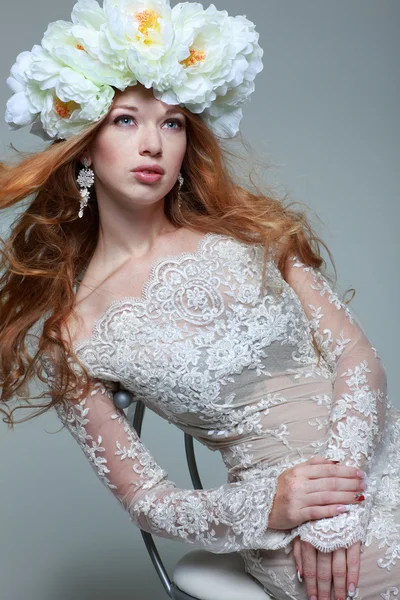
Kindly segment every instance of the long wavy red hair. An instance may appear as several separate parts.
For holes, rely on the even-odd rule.
[[[72,369],[70,359],[79,362],[72,349],[61,337],[62,327],[74,310],[74,285],[79,275],[88,264],[94,252],[98,238],[99,218],[95,193],[82,218],[77,218],[80,198],[76,177],[81,164],[78,158],[94,138],[107,115],[81,133],[67,140],[55,140],[42,152],[31,154],[23,153],[23,159],[16,163],[0,163],[0,209],[14,206],[33,195],[30,205],[16,219],[6,240],[0,239],[0,381],[2,406],[17,402],[13,410],[0,409],[10,427],[14,426],[13,412],[24,404],[33,408],[32,401],[50,397],[50,402],[33,406],[42,409],[19,423],[44,413],[57,403],[62,402],[78,387],[85,393],[89,391],[90,377],[82,364],[83,378]],[[251,172],[246,177],[253,187],[237,183],[237,167],[244,158],[228,149],[224,141],[218,140],[200,117],[183,108],[187,121],[187,150],[181,170],[184,180],[182,210],[177,209],[177,184],[165,197],[165,214],[175,226],[186,226],[200,231],[226,234],[246,243],[260,243],[265,247],[264,278],[267,261],[273,245],[279,247],[278,266],[284,277],[288,257],[294,253],[306,264],[317,268],[327,267],[319,249],[324,246],[336,271],[332,254],[311,226],[305,210],[295,210],[285,204],[287,197],[279,199],[264,186],[264,192],[254,183]],[[57,368],[58,384],[50,396],[47,390],[35,396],[30,383],[35,381],[47,383],[40,360],[42,353],[49,355]],[[243,145],[248,150],[248,146],[240,135]]]

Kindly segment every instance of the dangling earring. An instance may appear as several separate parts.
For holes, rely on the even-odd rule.
[[[184,182],[184,179],[181,173],[179,173],[178,179],[179,183],[178,198],[178,206],[180,210],[182,206],[182,197],[180,191]]]
[[[85,168],[80,170],[77,178],[77,182],[80,187],[80,193],[81,197],[79,213],[78,214],[79,218],[82,218],[84,209],[88,203],[90,192],[90,188],[94,182],[94,171],[87,165],[89,164],[87,158],[83,158],[83,164]]]

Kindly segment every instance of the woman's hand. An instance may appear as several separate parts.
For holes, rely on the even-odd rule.
[[[360,541],[347,548],[340,548],[332,552],[321,552],[307,542],[303,542],[297,537],[294,541],[294,555],[300,582],[304,579],[308,597],[311,600],[331,600],[332,586],[333,579],[333,590],[335,599],[353,598],[358,585],[360,566]]]
[[[342,466],[320,456],[315,456],[305,462],[283,472],[278,478],[277,488],[273,504],[268,521],[268,528],[277,529],[291,529],[307,521],[331,517],[347,511],[345,504],[353,504],[364,500],[362,493],[366,486],[362,479],[366,474],[354,467]]]

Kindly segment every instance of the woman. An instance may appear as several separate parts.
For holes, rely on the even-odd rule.
[[[399,508],[399,414],[388,405],[385,367],[354,317],[322,274],[318,240],[303,215],[288,210],[270,196],[252,194],[234,183],[216,138],[235,136],[241,118],[240,104],[249,94],[262,57],[252,25],[242,17],[231,20],[211,6],[206,12],[197,4],[185,3],[171,10],[166,2],[105,2],[103,9],[86,0],[75,5],[71,23],[57,21],[49,26],[40,46],[20,55],[8,81],[14,92],[5,115],[12,128],[32,123],[32,131],[55,141],[44,152],[26,159],[15,168],[2,165],[1,206],[10,206],[34,192],[32,203],[19,218],[3,256],[0,310],[2,402],[26,396],[30,377],[45,370],[55,410],[80,445],[100,479],[110,488],[135,524],[147,531],[217,552],[241,551],[247,570],[274,598],[388,598],[398,598]],[[116,382],[152,409],[221,455],[228,468],[228,484],[202,491],[178,489],[140,441],[123,412],[125,396],[114,392]],[[42,321],[32,358],[25,347],[31,328]],[[219,30],[220,73],[211,50],[217,25]]]

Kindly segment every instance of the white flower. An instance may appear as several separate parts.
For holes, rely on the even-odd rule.
[[[167,104],[175,105],[181,103],[175,91],[177,89],[187,81],[187,69],[190,64],[194,64],[202,59],[203,53],[197,53],[193,47],[196,31],[206,23],[206,16],[202,4],[191,2],[177,4],[171,11],[171,16],[174,28],[175,34],[174,44],[165,55],[160,66],[160,76],[156,86],[154,84],[156,98],[160,99]]]
[[[35,45],[32,49],[32,59],[26,70],[26,75],[27,79],[30,83],[34,82],[42,92],[54,88],[59,77],[60,72],[64,65],[50,56],[50,54],[39,45]]]
[[[26,95],[35,106],[40,114],[31,131],[46,139],[44,134],[53,138],[65,139],[84,130],[89,124],[98,120],[107,112],[111,104],[115,91],[108,85],[97,86],[75,70],[65,66],[59,61],[51,56],[42,46],[36,45],[32,50],[30,59],[25,68],[26,88]]]
[[[242,110],[239,106],[242,105],[255,89],[255,79],[258,73],[262,71],[263,67],[262,59],[263,55],[263,51],[258,43],[259,34],[255,32],[254,24],[248,20],[243,16],[238,16],[235,18],[229,17],[233,31],[232,35],[237,40],[242,39],[243,41],[247,40],[247,46],[242,50],[241,58],[245,58],[247,65],[243,73],[243,81],[238,85],[233,84],[230,90],[225,93],[223,87],[217,90],[217,97],[210,107],[204,111],[203,118],[208,125],[219,137],[226,138],[234,137],[239,130],[240,123],[243,115]],[[237,68],[237,60],[234,67]],[[241,73],[240,68],[238,73]]]
[[[6,107],[5,120],[10,125],[10,129],[17,129],[26,125],[33,123],[43,105],[45,94],[41,92],[38,86],[30,85],[26,73],[32,62],[33,58],[32,52],[26,51],[22,51],[17,57],[16,61],[10,71],[10,75],[7,80],[7,84],[14,93],[7,102]]]
[[[89,124],[98,120],[107,113],[112,101],[115,92],[110,86],[96,86],[81,75],[66,66],[60,71],[59,78],[54,89],[48,91],[41,114],[41,121],[46,132],[53,137],[65,139],[84,130]]]
[[[176,82],[167,94],[157,94],[158,98],[167,103],[182,103],[195,113],[204,113],[204,118],[220,137],[232,137],[237,133],[242,115],[240,105],[254,91],[254,78],[263,68],[261,59],[263,52],[258,43],[259,36],[254,29],[254,24],[243,16],[229,17],[227,11],[218,11],[212,3],[203,14],[204,18],[200,18],[202,6],[198,4],[184,3],[173,7],[172,15],[179,39],[190,45],[187,57],[181,61],[185,74],[185,80]]]
[[[132,80],[132,75],[127,67],[125,54],[121,52],[115,52],[110,46],[108,40],[108,23],[105,12],[98,4],[95,0],[79,0],[73,8],[71,18],[73,25],[71,29],[71,33],[90,56],[101,61],[105,65],[112,69],[123,78],[128,77],[132,85],[136,84],[136,80]],[[124,88],[118,84],[114,84],[122,91]]]
[[[169,2],[165,0],[104,0],[103,6],[107,21],[110,38],[110,43],[115,43],[118,50],[135,48],[147,55],[150,60],[160,59],[173,41],[173,29]]]
[[[138,81],[148,88],[156,88],[163,90],[168,88],[181,69],[176,59],[174,48],[175,34],[171,14],[171,9],[167,0],[104,0],[104,10],[107,20],[107,27],[103,29],[102,47],[105,52],[117,53],[125,57],[131,74],[131,86]]]
[[[188,52],[181,62],[184,73],[184,79],[173,86],[171,91],[175,94],[177,102],[191,105],[191,110],[196,113],[201,113],[205,108],[209,107],[217,95],[214,90],[225,82],[231,69],[231,61],[229,53],[230,38],[231,34],[227,26],[227,11],[218,11],[212,4],[205,12],[201,4],[180,3],[172,11],[175,27],[188,46]]]
[[[262,69],[263,52],[258,43],[259,36],[252,23],[244,16],[230,17],[226,11],[218,11],[212,3],[205,11],[201,4],[194,2],[182,2],[171,9],[169,0],[104,0],[103,8],[94,0],[79,0],[73,7],[70,21],[59,20],[48,25],[40,45],[35,45],[30,52],[22,52],[13,66],[7,82],[14,93],[8,101],[5,118],[12,129],[32,123],[31,132],[46,139],[71,137],[99,119],[109,110],[116,89],[123,90],[140,82],[147,88],[153,88],[154,97],[168,104],[185,106],[193,113],[200,114],[215,134],[223,138],[236,136],[242,117],[241,105],[254,90],[254,79]]]
[[[49,24],[42,40],[41,44],[51,57],[55,58],[64,66],[70,67],[78,73],[82,74],[91,82],[101,86],[106,84],[124,90],[129,84],[131,79],[127,67],[119,61],[115,67],[101,53],[99,49],[99,41],[100,32],[93,29],[86,28],[80,25],[73,25],[73,23],[61,21]]]

